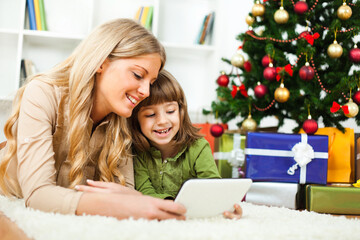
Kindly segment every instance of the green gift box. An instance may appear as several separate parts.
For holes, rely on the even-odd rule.
[[[306,190],[306,208],[308,211],[312,211],[320,213],[341,214],[352,214],[356,215],[360,214],[360,188],[352,187],[351,185],[342,187],[328,185],[328,186],[307,185]]]
[[[217,164],[220,175],[223,178],[236,178],[240,177],[238,169],[244,165],[245,157],[244,153],[246,136],[238,133],[224,133],[223,135],[215,140],[215,145],[214,158]]]

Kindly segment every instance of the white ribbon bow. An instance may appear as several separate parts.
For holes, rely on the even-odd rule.
[[[245,159],[245,155],[244,150],[240,148],[241,144],[241,135],[239,134],[234,134],[233,139],[233,150],[229,152],[214,152],[214,159],[226,159],[233,168],[232,178],[237,178],[239,177],[238,168],[244,164]]]
[[[307,143],[307,135],[305,134],[301,134],[301,141],[293,146],[292,151],[294,154],[294,159],[297,163],[295,164],[289,168],[287,172],[290,176],[295,174],[295,170],[300,166],[300,183],[305,183],[306,181],[306,165],[310,162],[311,162],[313,158],[315,158],[314,150],[313,150],[312,146]]]
[[[245,160],[245,155],[243,150],[241,149],[235,149],[230,152],[230,157],[227,159],[229,163],[232,167],[238,167],[242,166]]]

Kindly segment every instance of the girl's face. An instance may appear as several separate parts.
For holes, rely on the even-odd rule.
[[[142,132],[154,146],[160,150],[164,149],[164,147],[168,147],[172,140],[179,130],[180,126],[180,120],[179,105],[175,100],[171,102],[167,102],[155,105],[145,106],[140,109],[138,113],[138,118],[140,126]]]
[[[96,123],[100,122],[105,116],[112,112],[120,116],[126,117],[130,117],[135,106],[141,101],[149,96],[149,86],[156,80],[161,64],[160,54],[154,53],[128,58],[124,58],[112,61],[106,60],[101,66],[96,73],[95,94],[94,106],[91,115],[92,119]]]

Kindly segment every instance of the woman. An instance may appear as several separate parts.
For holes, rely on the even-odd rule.
[[[138,218],[161,219],[175,218],[184,219],[185,208],[175,203],[142,195],[133,189],[133,164],[130,150],[131,139],[125,118],[130,117],[134,107],[149,95],[149,87],[156,79],[166,60],[164,49],[156,38],[143,27],[130,19],[118,19],[106,23],[96,28],[75,50],[70,57],[49,71],[31,77],[25,86],[19,89],[15,98],[13,111],[4,128],[7,144],[1,152],[0,175],[0,188],[3,194],[24,199],[27,206],[45,211],[82,215],[87,214],[113,216],[119,219],[130,217]],[[100,186],[104,186],[104,191],[90,192],[77,192],[76,186],[85,183],[87,179],[101,181],[96,183]]]

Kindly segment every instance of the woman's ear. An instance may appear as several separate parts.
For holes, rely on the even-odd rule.
[[[96,73],[101,73],[103,68],[103,65],[102,65],[97,69]]]
[[[102,72],[108,63],[108,59],[106,59],[100,66],[97,70],[96,73],[102,73]]]

